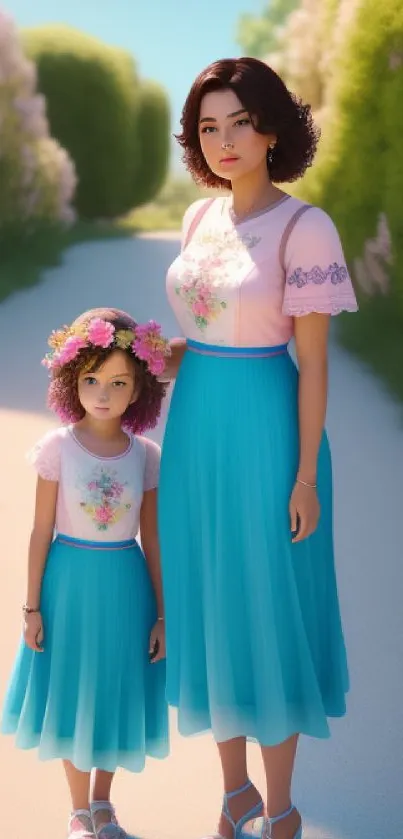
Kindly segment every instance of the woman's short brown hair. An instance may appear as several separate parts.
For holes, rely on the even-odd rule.
[[[291,182],[300,178],[312,163],[316,151],[320,133],[313,120],[310,106],[305,104],[289,91],[278,75],[266,64],[254,58],[245,57],[236,59],[225,59],[213,63],[200,73],[193,84],[185,103],[181,117],[182,133],[176,138],[184,150],[184,162],[196,182],[208,187],[231,187],[230,182],[214,174],[208,166],[201,149],[199,137],[199,115],[202,98],[210,91],[232,89],[253,119],[255,130],[262,134],[275,134],[277,138],[276,146],[267,162],[270,177],[273,182]]]

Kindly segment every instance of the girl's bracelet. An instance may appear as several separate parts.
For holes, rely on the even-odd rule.
[[[29,605],[24,604],[22,607],[22,610],[24,614],[40,613],[40,609],[38,608],[34,608],[27,606]]]
[[[317,484],[315,482],[314,484],[306,482],[297,477],[296,480],[296,482],[300,484],[310,488],[315,489],[317,488]]]
[[[165,617],[163,616],[158,616],[157,618],[157,622],[163,622],[165,621]]]

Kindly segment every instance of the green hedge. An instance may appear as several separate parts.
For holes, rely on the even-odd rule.
[[[145,109],[142,87],[133,59],[124,51],[110,47],[91,37],[67,26],[47,26],[25,31],[24,41],[27,52],[37,64],[39,88],[46,97],[52,133],[70,153],[76,165],[79,179],[75,206],[82,218],[111,218],[126,212],[138,203],[135,192],[137,172],[141,171],[142,148],[147,145],[144,131],[139,122],[139,112]],[[159,161],[162,155],[160,150],[169,147],[168,131],[164,123],[159,141]],[[163,101],[167,110],[163,93],[159,92],[161,112]],[[157,184],[159,188],[162,168],[160,161]],[[150,171],[150,183],[156,183],[154,172]],[[150,145],[155,141],[150,132],[148,139]],[[144,182],[149,174],[142,172]],[[158,99],[155,92],[151,101]]]
[[[338,226],[353,274],[357,279],[356,260],[363,259],[367,241],[376,237],[380,213],[385,214],[391,235],[393,264],[387,265],[380,254],[378,261],[389,277],[389,287],[386,296],[374,282],[371,295],[356,286],[361,310],[357,317],[341,318],[341,334],[347,344],[371,362],[389,381],[394,390],[403,395],[403,374],[397,374],[403,363],[403,215],[401,210],[403,190],[403,7],[400,0],[362,0],[338,59],[338,71],[330,97],[330,113],[323,127],[324,136],[317,164],[310,171],[299,188],[300,194],[327,210]]]
[[[170,113],[166,97],[164,93],[159,86],[152,82],[144,82],[141,89],[136,124],[136,139],[138,151],[138,162],[133,183],[133,197],[137,206],[150,202],[157,195],[164,184],[169,169],[170,149],[169,137],[170,131]]]

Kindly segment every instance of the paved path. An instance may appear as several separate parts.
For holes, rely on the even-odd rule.
[[[333,346],[329,420],[335,467],[336,540],[339,582],[349,653],[352,682],[348,717],[333,725],[334,737],[328,742],[302,741],[295,781],[295,797],[306,818],[305,839],[403,839],[403,817],[400,802],[403,783],[403,553],[401,545],[403,506],[403,415],[369,374],[342,351]],[[0,461],[1,465],[0,508],[3,538],[0,625],[0,697],[4,689],[20,629],[20,604],[24,595],[25,557],[33,505],[34,475],[24,461],[23,453],[53,421],[44,409],[46,374],[38,363],[50,330],[91,306],[111,305],[129,309],[140,321],[152,317],[161,321],[167,334],[175,335],[175,322],[167,307],[163,289],[165,271],[179,245],[173,236],[92,243],[71,249],[61,267],[48,272],[41,286],[16,295],[0,306],[1,373],[0,404]],[[215,750],[208,736],[186,740],[173,733],[171,758],[163,763],[149,762],[147,771],[138,777],[120,773],[116,785],[115,798],[124,823],[144,839],[194,839],[215,828],[220,796],[220,776]],[[8,737],[0,740],[2,834],[10,839],[55,839],[64,835],[68,802],[62,774],[57,764],[38,764],[34,754],[17,752]],[[251,747],[252,773],[262,785],[262,772],[257,748]]]

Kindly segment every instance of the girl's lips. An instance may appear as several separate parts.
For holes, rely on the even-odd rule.
[[[220,159],[220,163],[223,164],[231,163],[235,162],[240,159],[239,158],[235,156],[236,157],[232,156],[233,157],[228,157]]]

